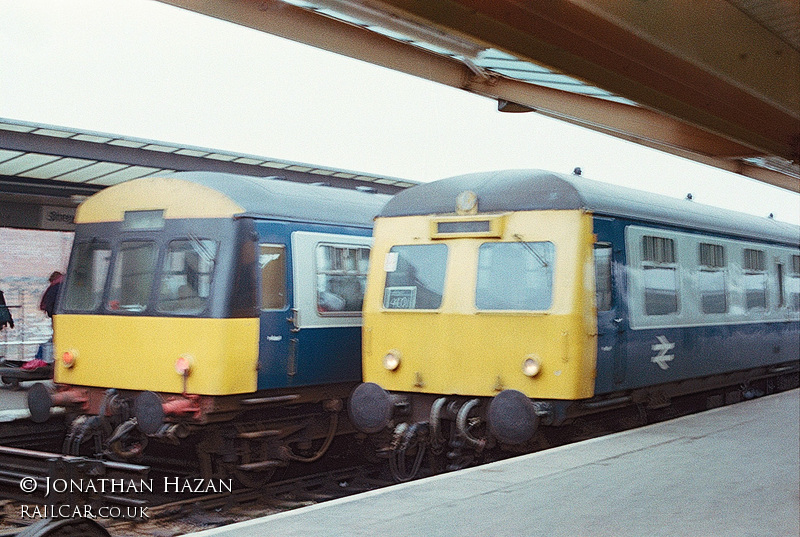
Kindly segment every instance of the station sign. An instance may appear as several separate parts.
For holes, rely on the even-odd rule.
[[[40,221],[39,225],[41,229],[52,230],[73,231],[75,228],[74,220],[76,211],[76,207],[52,206],[41,205]]]

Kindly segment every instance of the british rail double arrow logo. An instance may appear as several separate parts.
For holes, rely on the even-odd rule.
[[[675,348],[675,343],[671,343],[665,336],[659,335],[661,336],[657,336],[659,343],[651,346],[652,350],[657,352],[658,354],[651,358],[651,362],[655,363],[663,370],[667,370],[669,367],[667,362],[674,360],[674,354],[665,354]]]

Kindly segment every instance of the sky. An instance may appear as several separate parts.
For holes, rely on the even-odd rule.
[[[800,223],[800,195],[533,113],[511,114],[498,112],[495,101],[150,0],[0,0],[0,117],[242,153],[425,182],[462,173],[509,168],[538,168],[567,173],[580,166],[584,177],[682,198],[691,191],[695,202]]]

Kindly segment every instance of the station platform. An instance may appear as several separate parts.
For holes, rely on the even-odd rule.
[[[29,389],[34,385],[38,383],[43,383],[53,387],[53,380],[38,380],[34,381],[22,381],[17,389],[6,385],[0,385],[0,423],[22,419],[30,417],[27,401],[27,394]],[[60,412],[64,409],[54,409],[54,415]]]
[[[27,407],[27,392],[30,387],[38,381],[27,381],[21,383],[19,389],[14,389],[6,385],[0,386],[0,423],[21,419],[28,418],[30,414]],[[51,380],[43,382],[52,384]]]
[[[798,537],[800,528],[800,390],[794,390],[636,429],[453,473],[436,476],[270,516],[190,534],[194,537],[304,537],[379,536],[408,537],[469,536],[516,537],[530,535],[551,537],[690,536]]]

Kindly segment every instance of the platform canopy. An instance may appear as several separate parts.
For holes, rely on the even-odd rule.
[[[373,175],[266,157],[136,138],[117,134],[83,131],[67,127],[32,123],[0,117],[0,227],[38,229],[73,230],[75,207],[88,196],[106,187],[137,178],[168,175],[183,171],[212,171],[260,177],[277,177],[284,180],[305,183],[319,183],[346,189],[356,189],[392,194],[418,183],[394,177]]]
[[[496,99],[500,110],[537,112],[794,191],[800,191],[800,3],[777,0],[679,0],[668,2],[633,0],[561,0],[539,1],[498,0],[160,0],[167,3]]]

